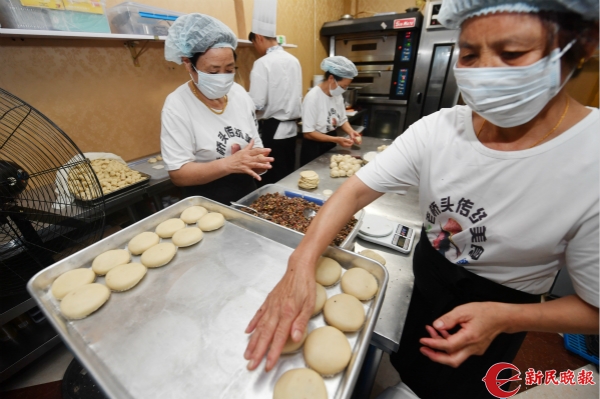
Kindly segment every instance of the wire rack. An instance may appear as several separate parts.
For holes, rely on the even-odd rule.
[[[97,240],[102,236],[104,227],[104,200],[87,203],[75,200],[73,193],[87,193],[92,197],[102,197],[101,186],[88,161],[71,139],[50,120],[30,105],[0,88],[0,298],[23,294],[26,290],[26,283],[35,273]]]

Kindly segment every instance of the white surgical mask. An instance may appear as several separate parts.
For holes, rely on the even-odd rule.
[[[332,89],[330,89],[330,94],[333,96],[339,96],[343,94],[346,90],[337,84],[338,83],[334,81],[336,85],[336,88]]]
[[[564,84],[560,84],[561,75],[560,58],[573,45],[574,40],[561,51],[556,47],[548,56],[531,65],[519,67],[458,68],[454,65],[454,73],[463,98],[471,109],[496,126],[507,128],[521,125],[533,119],[562,88],[574,71],[566,78]]]
[[[209,74],[198,71],[192,64],[192,66],[198,75],[198,83],[195,83],[198,89],[209,99],[216,99],[224,97],[230,90],[234,82],[235,73],[217,74]]]

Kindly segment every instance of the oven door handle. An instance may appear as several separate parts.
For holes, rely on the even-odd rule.
[[[377,74],[379,78],[380,77],[382,76],[382,71],[359,71],[358,74]]]

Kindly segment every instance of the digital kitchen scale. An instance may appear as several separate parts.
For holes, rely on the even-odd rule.
[[[400,223],[394,222],[380,216],[365,214],[361,227],[358,233],[359,237],[367,241],[393,249],[403,253],[408,253],[411,251],[415,233],[414,229]]]

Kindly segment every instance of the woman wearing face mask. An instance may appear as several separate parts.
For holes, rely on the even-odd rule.
[[[493,364],[512,361],[528,331],[598,334],[599,312],[599,195],[600,111],[582,106],[562,88],[598,47],[598,1],[531,0],[526,2],[489,0],[444,0],[437,20],[449,27],[461,27],[459,59],[453,71],[467,105],[441,110],[413,124],[387,149],[341,186],[318,213],[302,241],[289,259],[287,271],[248,326],[247,332],[254,332],[245,353],[250,369],[255,368],[268,350],[266,369],[272,369],[288,336],[299,341],[313,309],[315,263],[350,216],[387,192],[402,194],[408,186],[418,186],[423,228],[413,261],[414,288],[398,352],[390,356],[404,383],[388,389],[380,398],[492,398],[482,380]],[[559,269],[566,266],[577,294],[542,303],[542,295],[548,292]],[[499,387],[507,392],[508,384]]]
[[[333,56],[323,60],[320,67],[325,73],[323,82],[311,89],[304,98],[302,118],[303,138],[300,162],[302,166],[330,150],[338,144],[344,147],[350,147],[359,136],[352,128],[346,116],[345,105],[342,95],[346,90],[358,72],[355,65],[345,57],[339,56]],[[350,138],[336,136],[338,128],[349,136]]]
[[[182,16],[170,27],[165,44],[165,59],[185,65],[191,80],[182,85],[167,97],[162,111],[161,150],[171,179],[175,185],[183,187],[185,196],[201,195],[226,204],[239,199],[256,189],[255,179],[260,180],[259,174],[269,169],[273,158],[268,157],[270,150],[262,148],[262,142],[258,134],[253,103],[245,90],[234,82],[236,37],[226,25],[212,17],[196,13]]]

